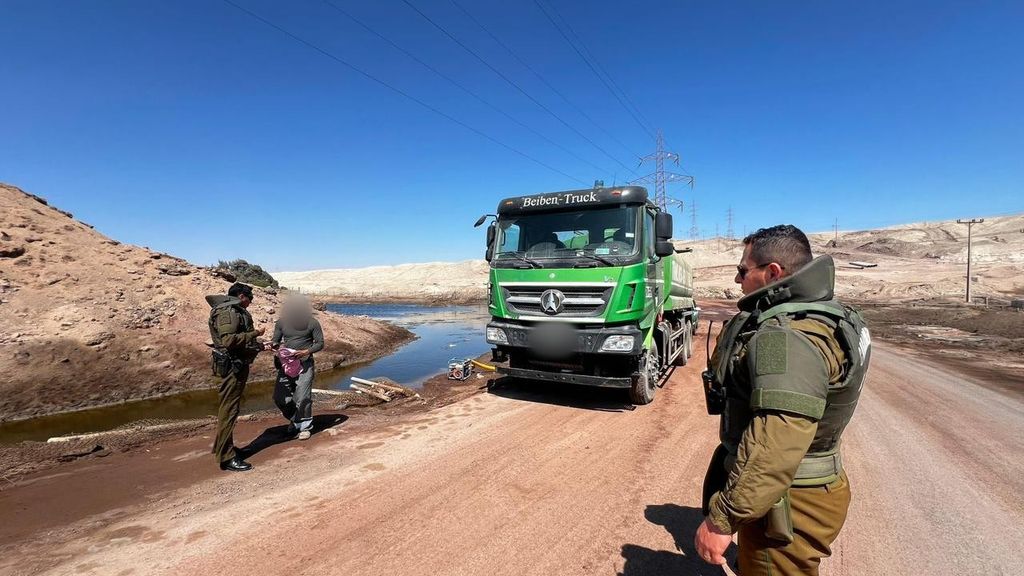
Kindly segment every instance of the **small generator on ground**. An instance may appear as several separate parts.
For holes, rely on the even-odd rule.
[[[464,381],[470,377],[473,369],[472,360],[467,358],[466,359],[453,358],[449,360],[448,367],[448,379]]]

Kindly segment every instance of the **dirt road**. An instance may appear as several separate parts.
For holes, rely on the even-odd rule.
[[[212,469],[204,438],[165,445],[148,453],[112,456],[98,464],[33,479],[0,492],[0,574],[293,574],[425,575],[722,574],[695,557],[690,540],[699,521],[699,487],[715,438],[716,420],[704,412],[695,363],[675,371],[652,405],[629,410],[615,392],[514,383],[427,413],[405,417],[371,431],[355,433],[350,420],[305,443],[291,442],[253,457],[257,470],[247,474],[204,472],[202,478],[161,478],[153,469]],[[895,348],[879,343],[863,402],[848,432],[844,453],[855,496],[850,519],[822,573],[834,575],[915,574],[1021,574],[1024,563],[1024,395],[1000,392]],[[121,470],[109,483],[117,493],[75,491],[76,476],[101,474],[103,468]],[[74,502],[104,500],[103,510],[66,517]],[[695,357],[704,358],[702,337]],[[117,487],[126,475],[136,479]]]

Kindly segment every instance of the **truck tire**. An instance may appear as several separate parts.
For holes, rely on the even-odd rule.
[[[633,404],[640,405],[645,405],[651,403],[654,398],[656,388],[658,369],[657,371],[658,358],[655,352],[651,350],[647,350],[641,357],[636,374],[629,392],[630,398]]]
[[[691,326],[691,322],[688,318],[685,322],[685,336],[686,334],[685,353],[687,359],[691,358],[693,354],[693,340],[694,332]]]

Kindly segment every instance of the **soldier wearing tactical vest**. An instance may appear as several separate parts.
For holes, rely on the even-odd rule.
[[[743,576],[805,574],[817,574],[821,558],[831,555],[830,547],[842,528],[850,502],[850,487],[839,456],[840,438],[857,405],[870,357],[870,336],[859,313],[834,300],[834,265],[829,255],[812,258],[809,242],[800,230],[787,224],[755,231],[744,239],[744,251],[735,281],[740,284],[745,295],[737,304],[740,312],[723,327],[703,378],[709,413],[721,415],[720,440],[705,478],[703,500],[705,519],[695,534],[695,549],[707,563],[725,564],[724,554],[734,533],[738,533],[739,571]]]
[[[209,327],[214,347],[213,372],[222,379],[219,392],[218,427],[212,451],[216,457],[221,469],[229,471],[249,471],[253,466],[246,462],[233,443],[233,432],[249,372],[249,366],[264,346],[256,339],[265,333],[263,328],[255,329],[251,315],[247,310],[253,298],[252,287],[241,283],[235,283],[229,289],[227,295],[207,295],[206,300],[212,307],[209,319]]]

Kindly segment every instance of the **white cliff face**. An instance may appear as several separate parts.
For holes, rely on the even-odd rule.
[[[489,270],[488,264],[483,260],[470,260],[462,262],[449,263],[443,262],[368,267],[364,268],[316,270],[303,272],[276,272],[272,274],[282,286],[308,294],[367,300],[382,299],[401,299],[419,301],[484,302]]]
[[[839,233],[837,243],[832,232],[809,235],[815,254],[832,254],[837,264],[836,292],[840,297],[884,301],[926,300],[962,297],[964,291],[967,253],[967,228],[953,221],[902,225],[881,229]],[[333,296],[353,300],[395,299],[428,302],[484,302],[489,266],[481,259],[461,262],[442,262],[300,272],[279,272],[272,275],[284,286],[310,294]],[[972,277],[976,278],[972,291],[976,296],[1009,297],[1024,291],[1024,236],[1024,215],[987,218],[973,228]],[[742,252],[741,239],[713,238],[699,241],[675,241],[677,247],[693,247],[695,251],[682,256],[694,269],[697,298],[737,298],[741,293],[733,280]],[[858,269],[849,262],[878,263],[876,268]]]

